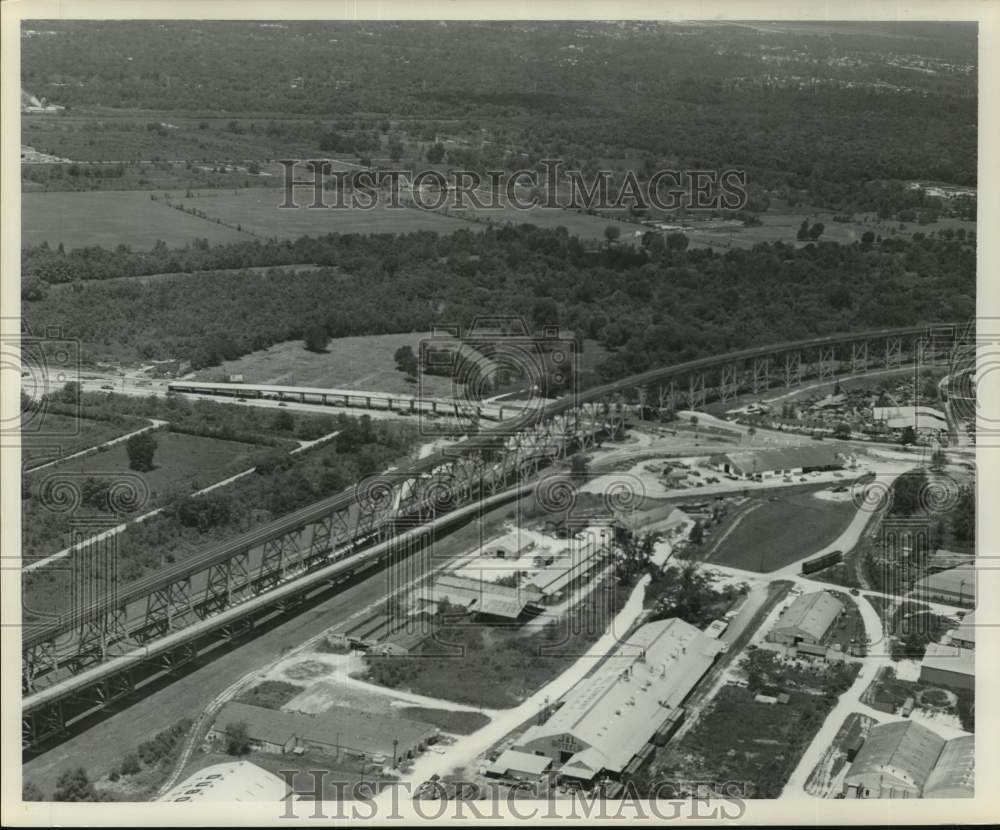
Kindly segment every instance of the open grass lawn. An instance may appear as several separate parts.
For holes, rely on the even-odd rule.
[[[278,209],[284,199],[284,191],[279,188],[246,188],[234,191],[226,190],[207,192],[188,198],[181,194],[175,196],[174,202],[203,212],[212,220],[218,218],[232,226],[239,225],[260,237],[295,238],[307,234],[314,236],[333,232],[367,234],[425,231],[449,233],[461,228],[476,230],[477,226],[465,220],[423,210],[401,207],[397,209],[387,208],[382,204],[371,210],[353,209],[311,209],[306,206],[312,204],[313,196],[307,188],[297,189],[295,199],[298,209]],[[326,198],[327,205],[334,202],[332,194]],[[180,211],[171,211],[184,216]]]
[[[408,383],[406,375],[396,369],[393,355],[400,346],[411,346],[416,354],[421,340],[427,337],[426,333],[406,333],[336,338],[330,341],[326,353],[319,354],[305,349],[302,341],[288,341],[197,373],[198,380],[223,380],[231,374],[242,374],[245,383],[291,385],[330,388],[341,388],[407,394],[421,393],[433,397],[453,397],[455,390],[452,381],[443,376],[425,375],[419,383]]]
[[[167,489],[178,485],[197,490],[253,466],[252,455],[261,448],[251,444],[156,430],[155,435],[158,446],[154,456],[154,470],[139,473],[130,470],[125,443],[114,445],[106,452],[74,459],[49,469],[63,473],[95,476],[113,476],[117,473],[127,473],[141,476],[148,487],[152,498],[165,493]]]
[[[154,202],[146,191],[96,191],[92,192],[51,192],[22,194],[22,246],[37,245],[47,241],[53,248],[62,242],[67,249],[98,245],[111,249],[122,243],[139,250],[149,250],[161,239],[170,247],[180,247],[196,238],[208,239],[211,244],[244,241],[251,237],[233,229],[186,214],[168,207],[161,198]]]
[[[28,469],[96,446],[132,431],[140,429],[148,423],[144,418],[124,419],[124,424],[69,416],[53,413],[45,413],[37,423],[31,419],[27,425],[29,431],[22,432],[21,440],[22,465]]]
[[[718,546],[711,560],[716,563],[758,572],[771,572],[807,556],[833,542],[849,524],[856,510],[850,501],[839,502],[819,500],[807,492],[789,496],[778,496],[747,513],[743,519]]]
[[[68,545],[70,520],[84,514],[99,516],[111,526],[156,508],[170,495],[193,492],[253,466],[252,455],[262,449],[255,445],[156,430],[155,435],[158,445],[154,458],[155,469],[148,472],[130,471],[125,442],[113,445],[107,451],[90,454],[55,465],[28,476],[30,498],[22,501],[22,543],[24,555],[33,558],[58,552]],[[40,491],[53,486],[67,486],[76,492],[82,492],[83,482],[90,477],[113,485],[116,481],[138,498],[129,500],[127,514],[116,515],[81,505],[68,512],[59,509],[61,505],[53,490],[51,507]],[[145,486],[136,481],[133,476],[140,478]]]

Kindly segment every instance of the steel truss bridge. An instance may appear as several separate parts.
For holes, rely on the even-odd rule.
[[[394,556],[404,555],[430,540],[430,526],[516,497],[541,469],[623,430],[627,419],[657,418],[660,413],[777,389],[794,389],[805,382],[908,367],[948,366],[956,348],[970,336],[966,325],[942,324],[839,335],[749,349],[657,369],[525,410],[518,416],[398,470],[363,480],[350,490],[314,504],[122,587],[111,583],[100,596],[45,624],[26,625],[22,642],[23,746],[30,747],[64,733],[70,723],[129,695],[151,677],[163,676],[211,649],[250,630],[261,621]],[[95,554],[84,547],[76,557]]]

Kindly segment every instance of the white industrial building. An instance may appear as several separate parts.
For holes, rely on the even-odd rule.
[[[290,790],[282,778],[248,761],[234,761],[209,766],[193,774],[160,797],[159,801],[176,803],[211,802],[281,802],[288,797]]]
[[[594,675],[583,679],[571,690],[560,707],[545,723],[531,727],[516,744],[516,749],[551,759],[561,776],[590,782],[600,774],[620,775],[634,757],[641,752],[663,723],[674,714],[726,646],[681,619],[668,619],[647,624],[631,635]]]

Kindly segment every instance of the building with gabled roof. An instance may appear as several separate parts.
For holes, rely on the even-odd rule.
[[[826,446],[796,446],[750,451],[723,453],[712,455],[709,460],[710,465],[724,474],[732,475],[743,478],[761,478],[782,475],[795,475],[810,471],[842,469],[845,465],[845,458],[848,454],[845,450],[834,444]]]
[[[825,590],[800,596],[782,613],[767,636],[768,640],[786,645],[809,644],[819,644],[827,632],[844,610],[844,605]]]
[[[871,731],[845,777],[844,788],[848,797],[867,798],[918,798],[947,741],[928,728],[914,721],[901,721],[876,726]]]
[[[939,684],[952,687],[974,689],[975,685],[975,654],[974,650],[947,643],[929,643],[920,664],[920,682],[931,684]]]
[[[844,779],[844,793],[847,798],[938,798],[974,797],[975,738],[972,734],[946,740],[920,723],[907,720],[875,726],[856,755]]]
[[[513,587],[451,574],[443,574],[433,584],[433,598],[436,603],[445,600],[452,605],[459,606],[471,613],[516,620],[524,611],[528,604],[539,601],[541,596],[537,589],[531,585]]]
[[[283,753],[300,749],[313,749],[339,756],[343,753],[360,757],[404,758],[420,751],[439,731],[426,723],[401,718],[377,716],[346,707],[335,706],[316,715],[288,712],[232,701],[224,705],[217,716],[210,737],[226,736],[236,724],[245,723],[248,739],[266,751]]]
[[[975,794],[975,735],[967,735],[949,740],[942,751],[924,786],[923,798],[972,798]]]
[[[680,706],[726,646],[684,621],[675,618],[648,623],[629,637],[595,674],[584,678],[569,692],[561,706],[545,723],[531,727],[515,745],[517,750],[545,756],[560,766],[558,775],[588,781],[603,773],[619,775],[652,738],[660,727]]]
[[[926,575],[915,582],[912,593],[914,599],[926,601],[938,601],[949,604],[974,607],[976,598],[976,568],[974,562],[968,562],[949,569]]]

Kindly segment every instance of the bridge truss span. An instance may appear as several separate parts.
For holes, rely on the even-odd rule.
[[[697,409],[712,401],[729,401],[747,393],[762,394],[773,388],[793,389],[807,382],[890,369],[946,364],[955,346],[967,335],[966,326],[950,325],[869,331],[754,348],[665,367],[519,411],[518,415],[480,432],[478,416],[469,419],[469,437],[396,470],[367,478],[342,492],[220,544],[127,585],[115,585],[101,599],[40,624],[26,624],[22,642],[23,742],[28,747],[60,733],[72,719],[134,692],[137,676],[148,670],[170,671],[194,658],[210,644],[230,640],[271,614],[384,561],[394,541],[433,521],[516,496],[543,468],[624,432],[628,420],[653,418],[682,408]],[[88,557],[91,548],[85,544],[73,556]]]

